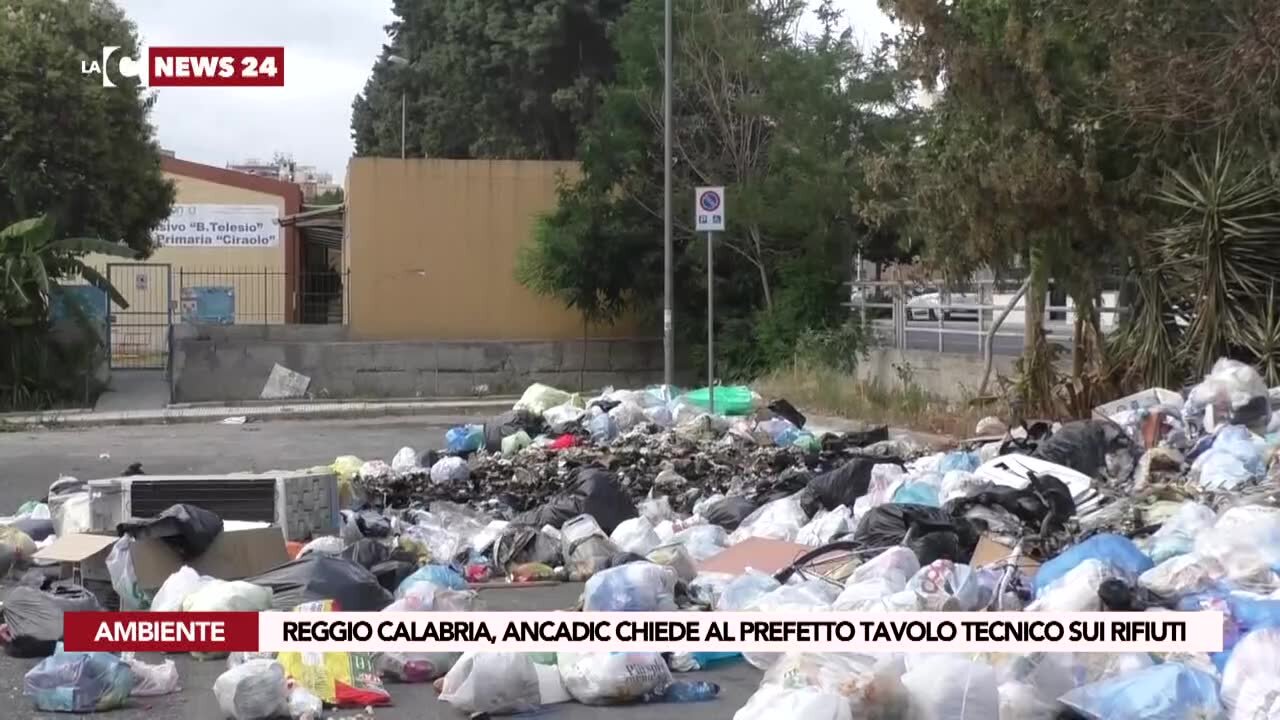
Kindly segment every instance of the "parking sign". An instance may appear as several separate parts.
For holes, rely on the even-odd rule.
[[[725,196],[723,186],[717,187],[699,187],[695,189],[695,231],[700,232],[725,231]]]

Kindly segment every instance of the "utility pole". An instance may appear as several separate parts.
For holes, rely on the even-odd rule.
[[[405,81],[402,74],[401,85],[402,83],[401,104],[401,126],[400,133],[401,155],[402,160],[406,158],[407,97],[407,89],[404,84]],[[404,71],[410,65],[410,61],[403,57],[398,55],[389,55],[388,62],[393,65],[400,67]]]
[[[664,104],[663,112],[664,148],[664,310],[663,318],[664,330],[664,383],[668,388],[673,385],[674,359],[673,296],[672,189],[672,64],[672,0],[665,0],[664,17]]]

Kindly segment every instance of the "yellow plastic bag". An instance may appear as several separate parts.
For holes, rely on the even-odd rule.
[[[320,698],[326,706],[347,707],[360,707],[391,704],[391,697],[384,687],[372,655],[368,653],[346,652],[281,652],[276,658],[287,674],[297,684]],[[334,601],[327,600],[301,604],[293,610],[300,612],[332,612],[339,609]]]

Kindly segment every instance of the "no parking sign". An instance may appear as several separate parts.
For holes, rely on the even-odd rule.
[[[718,187],[699,187],[695,189],[695,232],[702,232],[725,231],[725,201],[724,186]]]

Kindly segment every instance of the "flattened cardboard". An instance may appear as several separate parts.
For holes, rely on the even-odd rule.
[[[753,537],[727,548],[699,564],[699,572],[715,572],[739,575],[750,569],[769,574],[773,574],[790,565],[802,554],[813,548],[805,545],[779,540]]]
[[[146,590],[158,589],[169,576],[185,564],[203,575],[225,580],[237,580],[256,575],[283,564],[289,560],[283,534],[278,526],[237,530],[225,530],[217,536],[211,545],[202,555],[190,562],[185,562],[162,540],[156,539],[134,543],[131,555],[140,587]]]
[[[1010,559],[1015,549],[989,535],[983,535],[976,546],[969,565],[975,568],[999,564]],[[1042,563],[1024,555],[1018,559],[1017,566],[1026,578],[1033,578]]]
[[[105,553],[116,542],[117,538],[113,536],[73,533],[62,536],[49,545],[35,553],[33,559],[39,562],[80,563],[100,553]]]

